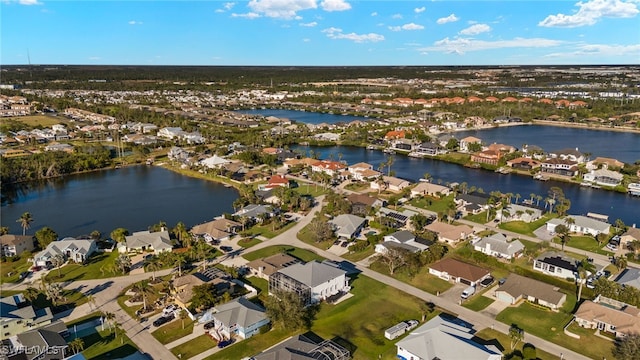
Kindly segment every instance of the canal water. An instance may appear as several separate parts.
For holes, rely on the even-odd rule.
[[[2,187],[1,225],[9,227],[12,233],[17,234],[23,232],[17,220],[23,212],[30,212],[34,220],[27,233],[31,234],[45,226],[51,227],[60,237],[86,235],[95,229],[107,235],[116,227],[124,227],[131,232],[145,230],[152,225],[164,220],[170,228],[181,220],[188,227],[207,221],[225,212],[233,212],[232,203],[239,196],[235,190],[213,182],[187,177],[156,166],[136,166],[76,175],[13,189]]]
[[[324,113],[307,112],[303,111],[278,109],[251,109],[249,110],[239,110],[238,113],[254,115],[261,115],[266,117],[271,116],[281,118],[285,118],[299,122],[311,124],[316,124],[325,123],[329,124],[344,123],[348,123],[356,120],[363,121],[368,121],[372,119],[368,118],[348,115],[340,115]]]

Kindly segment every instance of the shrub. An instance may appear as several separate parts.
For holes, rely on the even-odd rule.
[[[534,345],[528,343],[523,346],[523,358],[526,360],[533,360],[537,359],[536,349]]]

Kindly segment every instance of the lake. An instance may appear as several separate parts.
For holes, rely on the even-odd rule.
[[[348,115],[341,115],[322,113],[309,112],[293,110],[275,109],[253,109],[249,110],[240,110],[235,112],[244,114],[268,116],[272,116],[280,118],[285,118],[299,122],[311,124],[315,124],[326,123],[330,124],[343,123],[348,123],[356,120],[363,121],[368,121],[372,119],[368,118]]]
[[[617,192],[582,187],[576,184],[554,181],[548,181],[544,182],[535,180],[531,177],[513,174],[501,174],[484,170],[470,168],[429,158],[415,158],[397,154],[393,155],[388,155],[376,150],[368,150],[364,148],[344,146],[321,147],[313,146],[293,146],[292,150],[299,150],[307,155],[310,149],[322,159],[341,159],[349,164],[364,162],[371,164],[377,170],[380,164],[387,161],[388,156],[392,156],[394,160],[391,169],[398,177],[417,182],[427,171],[433,178],[433,182],[449,183],[456,182],[460,183],[467,182],[469,186],[475,186],[482,189],[487,193],[497,190],[506,193],[521,194],[521,200],[530,198],[531,193],[546,197],[550,188],[556,186],[562,188],[565,195],[571,202],[570,214],[584,214],[591,212],[609,215],[610,223],[620,218],[627,224],[640,224],[640,198]],[[386,165],[382,172],[387,173]]]
[[[131,232],[145,230],[151,225],[164,220],[170,228],[181,220],[188,227],[211,220],[225,212],[233,212],[232,203],[238,196],[237,191],[217,183],[189,177],[155,166],[136,166],[125,168],[73,175],[39,184],[29,184],[13,191],[2,188],[1,226],[9,226],[11,233],[21,233],[22,229],[16,221],[23,212],[30,212],[35,219],[27,233],[32,234],[41,227],[50,226],[60,237],[85,235],[96,229],[106,236],[115,228],[124,227]]]

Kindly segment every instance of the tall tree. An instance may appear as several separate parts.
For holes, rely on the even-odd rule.
[[[58,235],[55,231],[48,227],[44,227],[35,232],[35,236],[38,243],[38,245],[41,249],[45,249],[50,243],[57,240],[58,236]]]
[[[110,238],[119,243],[122,243],[126,241],[126,236],[130,235],[129,234],[129,232],[127,229],[123,228],[115,228],[110,234]]]
[[[63,255],[61,254],[55,254],[50,260],[52,264],[58,271],[58,278],[60,278],[62,277],[61,272],[61,266],[65,263],[65,259]]]
[[[116,267],[124,274],[130,269],[132,265],[132,261],[131,260],[127,254],[121,254],[116,258],[115,263]]]
[[[147,311],[147,300],[149,296],[154,294],[153,287],[151,287],[148,280],[143,280],[141,281],[136,283],[132,286],[132,290],[142,297],[143,303],[143,311]]]
[[[75,339],[69,342],[68,344],[72,352],[75,354],[84,350],[84,340],[83,342],[82,338],[75,338]]]
[[[585,259],[579,262],[577,267],[578,277],[578,290],[577,301],[580,301],[583,286],[589,274],[594,274],[595,270],[595,265]]]
[[[308,328],[312,322],[310,308],[306,308],[301,297],[296,292],[277,290],[270,296],[265,301],[266,314],[271,320],[274,325],[293,330],[298,330]]]
[[[520,328],[515,324],[512,324],[509,330],[509,334],[508,334],[511,340],[510,345],[512,351],[515,347],[516,347],[518,343],[524,339],[524,330]]]
[[[613,351],[615,358],[619,360],[635,360],[640,359],[640,334],[634,333],[625,336],[621,338],[616,339],[615,346]]]
[[[564,251],[564,248],[565,244],[569,239],[569,229],[566,225],[562,224],[560,224],[555,227],[555,232],[558,236],[560,239],[562,247],[562,251]]]
[[[30,212],[24,212],[16,222],[20,223],[21,228],[22,226],[23,232],[23,236],[26,235],[26,230],[29,229],[31,224],[34,220]]]
[[[388,267],[390,275],[394,275],[395,271],[399,268],[403,266],[407,263],[410,253],[406,250],[399,248],[387,248],[385,252],[377,256],[379,260]]]

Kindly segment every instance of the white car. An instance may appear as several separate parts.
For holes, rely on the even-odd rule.
[[[608,243],[606,246],[609,250],[616,251],[617,251],[618,248],[616,244],[612,243]]]
[[[171,314],[178,310],[178,306],[174,304],[171,304],[169,305],[163,309],[163,314],[166,315]]]

